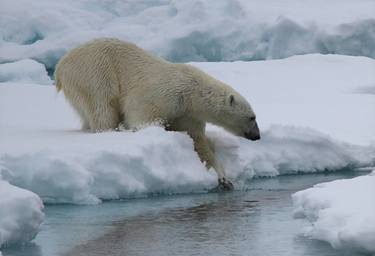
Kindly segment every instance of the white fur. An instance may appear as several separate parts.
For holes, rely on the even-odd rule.
[[[58,90],[62,89],[66,97],[81,117],[83,124],[83,129],[88,129],[94,132],[117,128],[121,122],[129,129],[135,129],[145,124],[160,121],[168,130],[185,131],[193,138],[195,147],[202,161],[206,163],[207,168],[213,167],[221,180],[225,178],[223,168],[216,160],[205,135],[205,123],[210,122],[223,127],[236,135],[250,137],[259,137],[259,131],[256,124],[255,115],[247,101],[239,94],[230,87],[192,66],[184,64],[174,64],[152,55],[139,48],[133,44],[115,39],[97,39],[76,48],[67,53],[59,62],[56,68],[56,85]]]

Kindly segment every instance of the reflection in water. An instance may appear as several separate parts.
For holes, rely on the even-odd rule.
[[[177,255],[243,255],[266,256],[276,255],[280,256],[299,255],[313,256],[320,255],[330,256],[357,255],[353,252],[346,252],[334,250],[327,243],[311,240],[299,234],[303,224],[303,220],[295,220],[291,215],[293,209],[290,197],[291,193],[302,184],[290,182],[288,177],[284,180],[279,180],[279,184],[285,189],[280,189],[274,184],[272,189],[256,189],[252,191],[221,194],[215,194],[195,207],[166,210],[160,213],[143,215],[117,222],[113,231],[99,238],[78,246],[64,256],[127,255],[150,255],[154,256]],[[287,182],[290,189],[283,187]]]
[[[120,256],[145,255],[159,256],[215,255],[286,256],[295,255],[314,256],[318,255],[331,256],[356,256],[355,252],[345,252],[332,249],[329,244],[304,237],[300,233],[307,220],[293,219],[292,214],[293,209],[290,195],[294,192],[309,187],[314,184],[341,178],[350,178],[358,175],[358,171],[320,174],[282,176],[270,179],[262,178],[251,180],[242,191],[221,194],[215,193],[157,197],[145,199],[108,202],[94,206],[47,206],[45,210],[47,217],[40,233],[34,241],[19,247],[3,249],[3,256],[104,256]]]
[[[240,228],[241,223],[231,220],[238,215],[247,218],[256,213],[257,203],[255,200],[236,201],[236,204],[231,203],[230,199],[223,196],[223,200],[218,200],[214,202],[203,203],[198,206],[186,209],[182,208],[169,210],[157,215],[149,215],[141,216],[120,222],[116,223],[116,229],[112,232],[98,239],[89,242],[76,248],[66,255],[180,255],[186,253],[186,255],[194,255],[194,251],[198,254],[205,247],[204,251],[221,255],[241,255],[236,248],[236,241],[240,237],[232,235]],[[220,241],[226,241],[225,244],[220,245]]]
[[[2,252],[3,256],[42,256],[42,254],[40,246],[34,243],[30,242],[29,243],[25,243],[20,246],[14,246],[7,248],[2,249]]]

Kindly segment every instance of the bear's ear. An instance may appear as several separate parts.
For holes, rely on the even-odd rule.
[[[235,100],[233,95],[230,95],[229,98],[229,102],[230,106],[233,106],[234,102],[234,100]]]

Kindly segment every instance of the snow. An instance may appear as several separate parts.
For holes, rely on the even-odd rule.
[[[348,168],[357,168],[373,166],[375,157],[374,141],[375,113],[373,94],[357,92],[364,87],[373,86],[375,81],[373,68],[375,60],[369,58],[328,55],[307,55],[279,60],[251,62],[215,63],[192,63],[214,76],[230,84],[244,95],[252,104],[256,112],[262,134],[261,141],[253,142],[232,135],[215,126],[208,126],[207,133],[214,146],[218,158],[224,165],[230,178],[234,181],[237,189],[246,188],[247,181],[254,177],[303,172],[332,171]],[[53,86],[8,82],[0,84],[0,172],[3,178],[12,184],[35,192],[47,203],[97,204],[102,200],[124,198],[141,197],[158,194],[195,193],[204,192],[216,186],[216,174],[212,170],[207,172],[194,152],[192,141],[186,134],[166,131],[159,127],[149,127],[136,132],[125,131],[100,133],[96,134],[81,132],[78,118],[66,102],[62,94],[57,94]]]
[[[2,50],[0,54],[0,63],[26,59],[33,59],[46,65],[49,70],[53,70],[58,59],[73,46],[97,37],[115,37],[134,42],[141,46],[173,61],[212,61],[235,60],[253,60],[283,58],[297,54],[316,53],[331,53],[375,57],[375,29],[374,0],[344,0],[319,1],[307,0],[300,1],[290,0],[282,1],[274,0],[265,2],[258,0],[211,0],[177,1],[163,0],[145,1],[95,0],[91,1],[83,0],[76,1],[70,0],[58,1],[40,0],[36,2],[31,0],[2,0],[0,14],[0,46]]]
[[[7,63],[0,65],[0,82],[19,82],[43,84],[47,84],[51,85],[52,81],[49,77],[46,70],[44,65],[33,60],[27,59],[22,60],[10,63]]]
[[[7,182],[0,179],[0,248],[9,245],[16,243],[25,242],[33,239],[39,230],[39,226],[44,218],[44,214],[42,212],[43,204],[40,198],[34,193],[12,185]]]
[[[306,217],[311,223],[305,234],[315,239],[329,242],[335,248],[357,250],[370,253],[375,253],[375,170],[369,175],[365,175],[351,179],[337,180],[331,182],[318,184],[311,188],[295,193],[293,196],[295,211],[295,216],[301,218]]]

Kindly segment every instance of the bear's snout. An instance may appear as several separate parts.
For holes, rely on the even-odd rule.
[[[259,140],[261,138],[259,129],[257,124],[256,121],[252,128],[251,126],[249,133],[248,131],[243,134],[246,136],[243,136],[247,139],[254,141]]]
[[[253,133],[248,132],[250,133],[245,133],[245,138],[246,138],[253,141],[259,140],[261,137],[259,132],[255,134]]]

